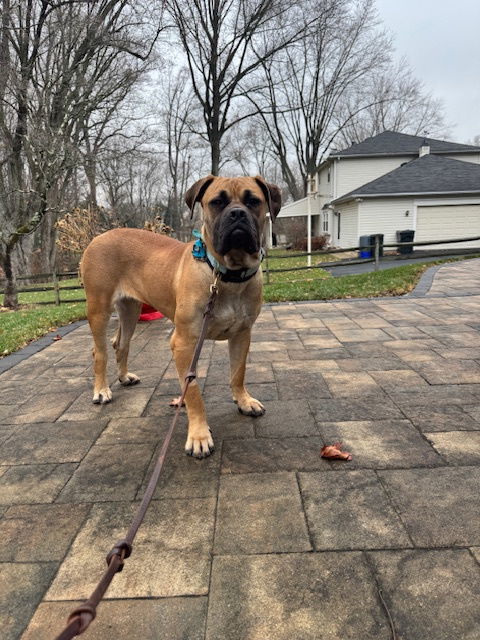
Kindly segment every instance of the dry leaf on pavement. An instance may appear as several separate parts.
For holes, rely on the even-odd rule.
[[[348,461],[352,460],[352,456],[350,453],[342,451],[343,443],[338,442],[331,445],[325,445],[321,450],[320,454],[322,458],[338,459]]]

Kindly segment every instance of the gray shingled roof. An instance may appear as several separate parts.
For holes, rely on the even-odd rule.
[[[480,153],[480,147],[469,145],[456,143],[400,133],[392,131],[385,131],[377,135],[369,138],[342,151],[335,151],[330,154],[329,158],[337,158],[353,156],[402,155],[417,155],[420,147],[426,139],[430,147],[431,153],[437,154],[448,153],[470,153],[475,152]]]
[[[379,197],[383,195],[394,196],[409,194],[457,194],[480,193],[480,164],[456,160],[440,156],[426,155],[409,162],[398,168],[370,182],[363,185],[333,201],[335,203],[343,202],[358,197],[366,198]]]

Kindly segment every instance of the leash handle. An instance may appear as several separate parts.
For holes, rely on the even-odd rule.
[[[168,431],[166,435],[143,497],[132,522],[124,539],[116,543],[107,556],[107,568],[95,589],[87,600],[72,611],[68,618],[66,626],[55,640],[71,640],[85,631],[96,616],[96,609],[112,581],[115,574],[123,569],[125,559],[131,555],[134,538],[145,516],[157,486],[166,455],[189,385],[197,376],[196,370],[202,347],[207,333],[209,320],[212,314],[218,292],[218,273],[215,273],[215,280],[210,286],[210,294],[203,315],[201,330],[195,348],[189,370],[186,376],[178,406]]]

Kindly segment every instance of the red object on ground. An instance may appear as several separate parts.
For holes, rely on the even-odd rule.
[[[141,313],[138,320],[140,322],[148,322],[159,319],[164,317],[162,314],[149,305],[143,303]]]

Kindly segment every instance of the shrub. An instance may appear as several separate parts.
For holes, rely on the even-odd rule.
[[[329,239],[329,235],[321,235],[317,236],[313,236],[311,239],[311,247],[312,251],[319,251],[325,249],[328,243]],[[300,239],[293,243],[293,249],[299,251],[307,251],[307,238],[305,237]]]

